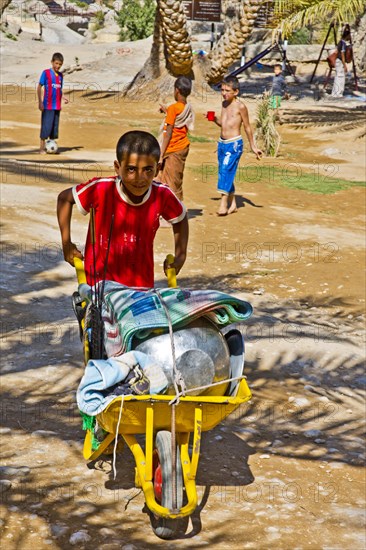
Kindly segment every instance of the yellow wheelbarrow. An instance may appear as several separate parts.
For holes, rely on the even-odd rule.
[[[231,381],[230,395],[221,396],[201,395],[189,396],[155,395],[123,396],[115,398],[102,413],[97,415],[97,423],[107,434],[96,450],[92,449],[93,432],[87,429],[84,444],[83,458],[91,461],[97,459],[111,444],[120,435],[129,447],[135,459],[135,485],[143,490],[153,529],[157,536],[164,539],[172,539],[180,529],[183,518],[193,514],[198,502],[196,483],[196,477],[200,452],[201,435],[203,431],[211,430],[242,404],[251,399],[251,391],[242,375]],[[82,261],[75,258],[75,265],[79,284],[86,282]],[[168,286],[175,286],[175,274],[168,270]],[[139,434],[146,434],[143,448],[135,436]],[[88,348],[84,344],[85,360],[88,361]],[[189,447],[192,433],[194,435],[190,454]]]

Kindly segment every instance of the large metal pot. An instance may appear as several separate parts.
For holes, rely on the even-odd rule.
[[[184,379],[187,388],[195,388],[230,378],[230,352],[225,338],[215,325],[203,317],[181,329],[174,331],[174,341],[176,364]],[[169,333],[157,335],[152,335],[144,341],[134,339],[133,348],[147,354],[157,362],[163,369],[170,383],[167,394],[174,394],[173,379],[173,367],[171,339]],[[227,382],[203,391],[190,392],[189,395],[224,395],[227,387]]]

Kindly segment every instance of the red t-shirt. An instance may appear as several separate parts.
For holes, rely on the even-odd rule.
[[[75,202],[82,213],[86,215],[94,207],[95,219],[95,252],[97,280],[103,280],[112,215],[114,214],[114,220],[106,275],[106,279],[116,281],[127,286],[138,287],[154,287],[154,272],[153,241],[158,228],[160,216],[173,224],[179,222],[185,217],[186,211],[184,206],[167,186],[154,181],[141,204],[132,203],[122,189],[119,177],[95,178],[83,184],[79,184],[73,187],[73,194]],[[84,265],[88,284],[94,285],[94,270],[93,247],[91,241],[91,229],[89,225],[85,251]]]

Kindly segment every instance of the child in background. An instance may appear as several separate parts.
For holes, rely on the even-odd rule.
[[[347,71],[347,62],[352,64],[352,59],[351,34],[350,26],[346,24],[342,34],[341,40],[337,43],[337,58],[335,62],[335,77],[332,90],[332,97],[343,97],[345,86],[345,82]]]
[[[40,144],[40,154],[46,154],[45,142],[48,138],[54,140],[58,138],[58,132],[62,98],[63,76],[60,70],[63,64],[64,59],[62,53],[54,53],[51,60],[51,68],[43,71],[37,88],[37,92],[39,109],[42,113],[41,123]],[[68,100],[64,98],[64,102],[68,104]],[[43,99],[42,96],[42,89],[43,91]]]
[[[160,106],[160,111],[166,113],[162,134],[161,147],[161,152],[159,162],[159,167],[160,171],[158,177],[159,181],[167,184],[181,201],[183,200],[183,176],[185,164],[189,151],[190,143],[188,137],[188,130],[193,129],[194,121],[194,114],[191,106],[187,101],[187,97],[191,94],[192,82],[188,77],[182,76],[175,81],[174,88],[174,98],[176,102],[168,107]]]
[[[282,98],[287,96],[286,90],[287,88],[286,81],[282,73],[282,68],[280,64],[275,64],[274,67],[274,76],[273,76],[271,93],[270,104],[271,108],[275,110],[275,116],[281,125],[282,123],[280,117],[279,110],[281,103]]]
[[[188,239],[188,223],[185,207],[167,186],[154,181],[160,156],[160,147],[155,137],[144,131],[130,131],[121,136],[117,144],[115,167],[116,175],[112,177],[95,178],[83,184],[79,184],[60,193],[58,199],[57,214],[61,234],[64,257],[67,262],[74,266],[74,256],[83,259],[83,255],[72,241],[70,228],[73,207],[75,203],[82,214],[87,215],[93,208],[94,216],[94,245],[92,241],[93,228],[90,223],[85,249],[84,266],[88,284],[93,286],[97,281],[105,279],[115,281],[130,287],[145,287],[152,288],[154,284],[154,270],[153,243],[159,224],[160,215],[172,225],[175,245],[175,256],[174,263],[164,266],[165,271],[169,268],[175,268],[177,275],[185,262]],[[108,242],[113,215],[112,237]],[[108,266],[105,264],[109,246]]]

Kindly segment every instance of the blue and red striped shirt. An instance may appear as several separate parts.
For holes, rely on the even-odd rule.
[[[55,73],[53,69],[47,69],[42,72],[40,79],[39,84],[44,87],[44,91],[43,104],[45,109],[50,110],[61,110],[62,87],[63,85],[63,77],[62,73]]]

